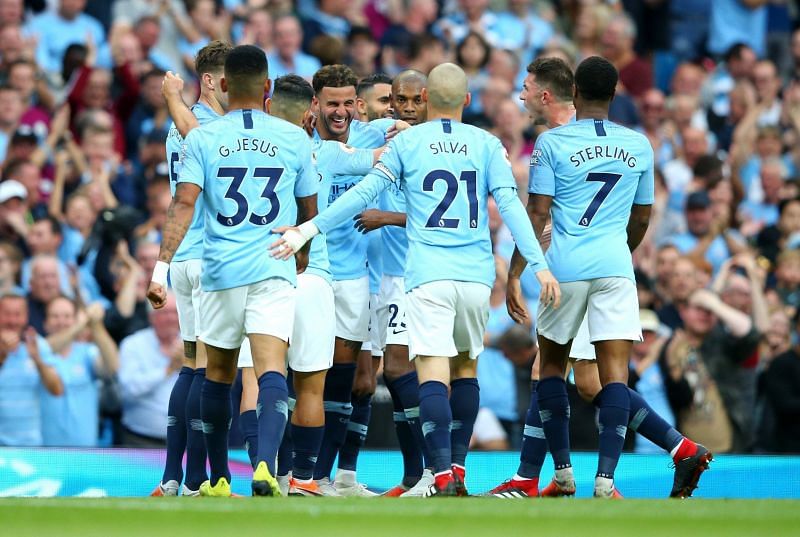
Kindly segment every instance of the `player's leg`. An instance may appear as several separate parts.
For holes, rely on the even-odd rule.
[[[250,344],[255,372],[258,379],[258,447],[256,468],[253,475],[252,490],[254,496],[281,496],[280,488],[275,476],[277,455],[288,417],[288,390],[286,380],[286,358],[289,340],[293,331],[296,295],[295,288],[284,279],[270,279],[249,286],[245,309],[245,328]]]
[[[191,386],[186,400],[187,439],[186,446],[186,471],[182,495],[193,496],[199,495],[200,485],[208,479],[207,470],[207,454],[202,425],[201,402],[202,387],[205,379],[207,360],[207,352],[205,344],[197,339],[196,344],[196,365]]]
[[[240,349],[237,366],[242,372],[242,395],[240,405],[239,425],[252,466],[255,470],[258,445],[258,420],[256,411],[258,399],[258,381],[255,374],[249,340],[245,339]]]
[[[335,459],[345,439],[352,411],[352,391],[356,369],[357,358],[363,342],[368,340],[369,310],[369,285],[368,276],[355,280],[345,280],[333,282],[335,302],[336,334],[334,349],[333,365],[326,375],[324,399],[325,403],[325,433],[313,477],[325,486],[329,481]]]
[[[292,437],[292,417],[296,404],[296,393],[294,387],[294,379],[293,372],[290,366],[287,370],[288,410],[288,417],[281,442],[278,452],[277,469],[277,474],[276,478],[279,484],[282,495],[288,495],[290,484],[294,447]],[[295,318],[295,327],[291,341],[293,342],[287,355],[289,356],[291,349],[300,338],[295,338],[299,316],[296,309]]]
[[[554,463],[555,475],[552,483],[542,491],[542,495],[570,495],[575,493],[575,486],[570,457],[569,438],[569,401],[564,376],[567,370],[569,350],[585,315],[589,286],[588,282],[577,281],[561,283],[562,299],[560,308],[544,307],[540,308],[537,323],[540,365],[540,379],[537,389],[538,400],[543,431]]]
[[[451,434],[452,416],[448,391],[450,380],[450,359],[458,354],[453,336],[458,300],[456,289],[452,282],[436,281],[418,286],[406,295],[409,345],[409,351],[414,358],[419,382],[419,407],[420,419],[434,474],[434,483],[425,495],[430,496],[453,496],[457,494],[452,468]]]
[[[335,328],[334,294],[330,283],[322,277],[312,274],[300,274],[297,281],[297,303],[292,341],[288,354],[288,360],[292,373],[295,396],[295,404],[291,419],[290,431],[294,454],[292,462],[292,477],[290,481],[289,494],[306,496],[325,495],[338,495],[330,484],[322,488],[313,480],[315,467],[321,446],[325,429],[325,406],[323,401],[326,375],[333,363]]]
[[[184,476],[182,465],[187,439],[186,404],[194,376],[196,353],[195,341],[196,337],[194,310],[192,304],[192,284],[189,265],[198,260],[173,263],[171,268],[173,287],[175,291],[179,324],[184,345],[184,356],[183,365],[173,386],[168,403],[168,417],[165,466],[161,481],[151,496],[176,496]]]

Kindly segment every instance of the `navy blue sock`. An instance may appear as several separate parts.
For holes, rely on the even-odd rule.
[[[268,371],[260,376],[258,380],[259,389],[257,411],[258,409],[258,448],[257,463],[264,461],[272,475],[276,476],[276,464],[278,449],[280,445],[288,418],[288,391],[285,376],[275,371]]]
[[[451,436],[452,417],[450,403],[448,399],[447,386],[439,381],[427,381],[419,386],[419,399],[420,419],[422,423],[422,430],[431,455],[434,473],[438,473],[451,470],[452,463]]]
[[[395,391],[402,404],[411,432],[415,439],[419,450],[422,452],[424,468],[432,466],[432,459],[429,454],[427,445],[422,431],[421,422],[419,418],[419,381],[416,371],[412,371],[394,380],[393,385]]]
[[[411,487],[418,481],[422,474],[423,468],[422,452],[412,431],[401,400],[397,393],[394,386],[395,382],[385,378],[385,382],[391,396],[393,405],[393,420],[404,465],[403,485],[407,487]],[[418,401],[416,405],[418,409]]]
[[[639,393],[629,388],[630,406],[630,420],[628,427],[632,430],[637,432],[669,453],[680,443],[684,436],[679,432],[654,411]]]
[[[548,446],[543,429],[539,408],[537,389],[538,381],[531,381],[531,398],[526,417],[521,449],[520,462],[517,473],[521,477],[531,479],[538,478],[547,453]]]
[[[468,449],[479,407],[480,397],[478,380],[474,378],[462,378],[451,381],[450,405],[452,416],[451,446],[452,454],[452,463],[464,467]]]
[[[255,469],[258,446],[258,423],[257,412],[254,410],[249,410],[241,413],[239,420],[239,427],[242,435],[245,441],[245,444],[251,464]]]
[[[231,478],[228,463],[228,431],[231,419],[231,384],[227,384],[213,381],[206,378],[203,383],[201,397],[201,407],[203,430],[209,459],[211,484],[215,486],[220,478],[225,477],[230,484]]]
[[[186,465],[185,486],[193,491],[197,491],[202,483],[208,479],[206,464],[207,454],[202,424],[201,401],[202,388],[205,378],[205,368],[197,368],[194,373],[192,383],[187,397],[186,406],[187,433],[186,452]]]
[[[311,427],[306,427],[292,424],[292,437],[294,448],[293,456],[292,477],[296,479],[307,480],[313,477],[315,466],[325,430],[325,426]]]
[[[549,377],[539,381],[537,389],[540,414],[542,425],[553,459],[556,470],[571,467],[569,440],[569,422],[570,410],[566,384],[563,378],[557,377]]]
[[[293,445],[291,417],[296,404],[296,395],[294,389],[292,371],[290,368],[287,372],[288,408],[287,422],[285,427],[283,437],[278,452],[277,472],[279,476],[286,476],[292,470],[293,458]]]
[[[314,479],[330,478],[331,471],[337,455],[344,442],[353,407],[351,401],[353,382],[356,368],[356,364],[335,364],[327,371],[324,390],[325,430],[314,471]]]
[[[630,400],[627,385],[616,382],[606,385],[599,394],[599,454],[597,476],[612,479],[622,450],[627,430],[627,425],[629,420]]]
[[[366,440],[371,414],[371,404],[372,394],[358,398],[353,395],[352,402],[353,408],[347,428],[345,440],[339,451],[338,468],[355,472],[356,468],[358,455]]]
[[[186,403],[193,379],[194,370],[184,365],[181,369],[172,389],[168,404],[168,421],[166,445],[166,458],[162,484],[170,480],[174,480],[180,483],[183,479],[182,461],[186,445],[187,434],[186,411]]]

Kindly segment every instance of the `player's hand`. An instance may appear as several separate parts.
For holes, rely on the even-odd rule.
[[[168,70],[162,82],[161,90],[165,100],[169,101],[171,99],[180,99],[181,97],[184,86],[184,82],[179,74],[176,74]]]
[[[166,303],[167,296],[165,288],[159,284],[151,281],[147,293],[147,297],[154,309],[159,309],[163,308]]]
[[[355,223],[354,226],[360,233],[365,233],[379,229],[385,225],[385,220],[384,222],[382,211],[375,209],[369,209],[354,217],[353,219]]]
[[[309,252],[301,249],[295,254],[296,268],[296,274],[301,274],[305,271],[308,266],[309,262]]]
[[[543,270],[536,273],[536,276],[541,285],[540,298],[541,304],[545,307],[552,305],[553,308],[558,308],[560,304],[561,294],[560,287],[557,280],[554,277],[549,270]]]
[[[529,317],[525,302],[522,296],[521,285],[520,279],[515,277],[509,277],[506,290],[506,302],[508,313],[514,321],[520,324],[524,324],[528,321]]]
[[[274,258],[284,260],[288,260],[300,250],[307,241],[304,238],[300,232],[298,227],[294,226],[283,226],[272,230],[274,233],[281,234],[281,237],[270,246],[270,255]]]
[[[396,120],[395,123],[388,128],[385,135],[385,141],[387,142],[393,138],[398,134],[403,131],[411,127],[410,124],[402,120]]]

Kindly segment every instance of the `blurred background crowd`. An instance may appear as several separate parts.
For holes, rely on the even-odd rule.
[[[170,120],[159,89],[166,69],[193,81],[193,55],[213,38],[258,45],[267,53],[271,78],[292,72],[308,78],[322,65],[345,62],[362,78],[380,71],[391,76],[409,67],[426,73],[442,61],[456,61],[467,73],[473,98],[464,120],[496,133],[509,152],[522,197],[526,196],[529,159],[537,134],[546,127],[533,123],[518,98],[527,65],[538,56],[558,56],[573,66],[590,55],[603,55],[617,66],[621,78],[610,119],[645,133],[656,154],[656,206],[648,237],[634,255],[644,337],[630,360],[630,384],[683,432],[716,452],[800,452],[800,160],[800,37],[797,2],[783,0],[0,0],[0,445],[131,445],[144,438],[156,445],[166,436],[167,400],[182,359],[175,304],[149,312],[144,297],[171,197],[164,143]],[[476,448],[505,449],[518,446],[535,349],[531,327],[515,327],[505,310],[505,278],[513,243],[495,211],[492,228],[498,265],[485,350],[478,365],[482,408],[474,439]],[[595,410],[572,387],[573,447],[596,450]],[[523,282],[530,309],[536,308],[538,288],[530,276]],[[628,447],[642,453],[658,449],[631,434]],[[196,100],[197,84],[186,83],[186,103]]]

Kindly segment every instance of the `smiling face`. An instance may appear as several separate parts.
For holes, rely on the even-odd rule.
[[[337,88],[329,87],[322,88],[318,95],[319,109],[319,120],[324,129],[331,137],[338,138],[345,138],[356,112],[356,88],[353,86],[346,86]]]

